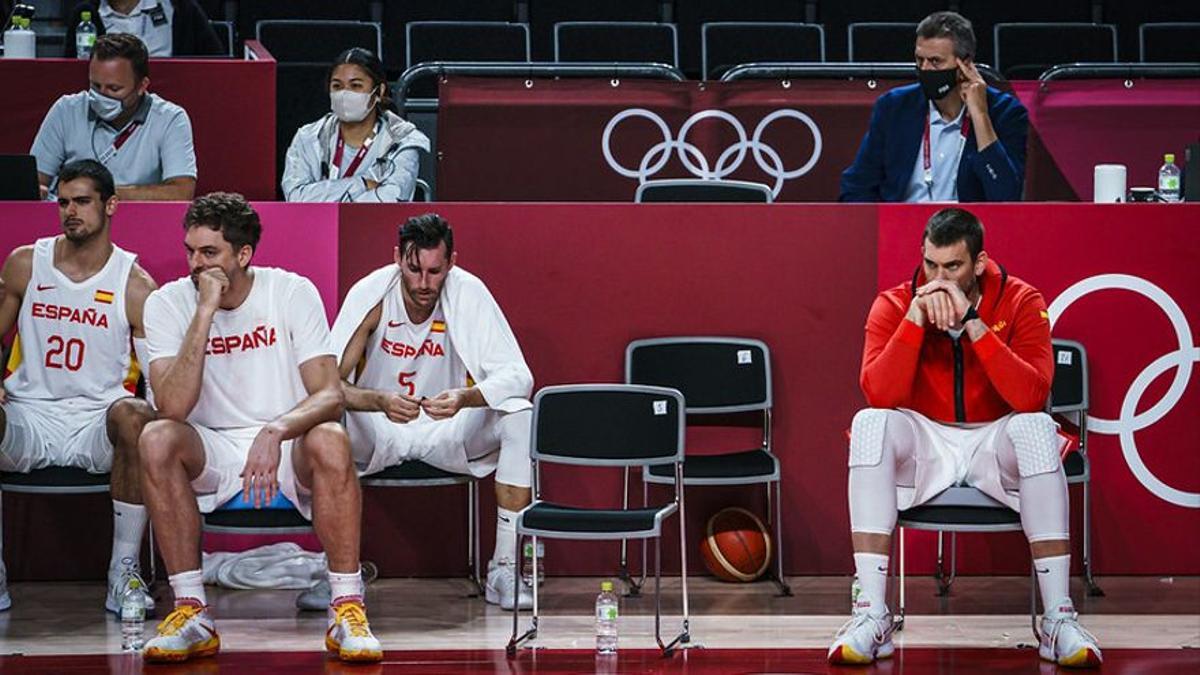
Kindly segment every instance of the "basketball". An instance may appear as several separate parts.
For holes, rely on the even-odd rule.
[[[721,510],[708,519],[705,536],[701,543],[701,554],[707,569],[719,579],[732,582],[748,582],[756,580],[766,571],[772,556],[772,544],[770,534],[760,519],[749,511],[736,507],[729,507]]]

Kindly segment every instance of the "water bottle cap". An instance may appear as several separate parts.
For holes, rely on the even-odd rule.
[[[1164,159],[1165,163],[1173,163],[1176,156],[1172,153],[1168,153],[1164,155]]]
[[[613,583],[610,581],[603,581],[601,584],[601,588],[602,592],[613,592]]]
[[[136,589],[141,588],[141,582],[137,579],[131,579],[128,585],[130,589]]]
[[[90,11],[82,11],[81,14],[81,20],[86,22],[91,20],[92,14]]]

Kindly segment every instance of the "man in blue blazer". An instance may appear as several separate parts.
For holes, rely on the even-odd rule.
[[[919,83],[892,89],[876,100],[869,127],[853,164],[842,173],[840,202],[1020,201],[1023,187],[1028,125],[1026,110],[1014,96],[987,86],[974,65],[975,38],[970,21],[955,12],[935,12],[918,24],[915,52]]]

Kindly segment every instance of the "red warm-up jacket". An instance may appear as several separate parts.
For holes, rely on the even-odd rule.
[[[919,267],[912,280],[879,294],[868,316],[860,384],[871,408],[908,408],[940,422],[991,422],[1011,412],[1031,412],[1045,409],[1054,371],[1047,306],[1040,292],[1018,278],[1008,276],[1003,268],[990,259],[980,280],[982,298],[977,312],[990,331],[973,343],[964,331],[957,345],[948,334],[928,325],[922,327],[904,319],[916,289],[925,283],[923,271]]]

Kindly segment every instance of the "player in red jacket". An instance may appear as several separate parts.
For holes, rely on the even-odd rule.
[[[870,406],[855,415],[851,428],[849,498],[855,567],[861,590],[855,599],[853,615],[838,634],[827,656],[834,663],[866,663],[892,655],[892,617],[885,603],[891,534],[899,511],[923,504],[954,484],[972,485],[1018,512],[1033,555],[1045,613],[1042,619],[1041,658],[1069,666],[1095,666],[1102,660],[1095,638],[1080,626],[1068,592],[1070,564],[1068,501],[1056,423],[1044,411],[1054,372],[1046,302],[1034,287],[1008,274],[983,251],[983,226],[972,213],[956,207],[936,212],[927,223],[921,244],[922,264],[911,280],[878,295],[869,313],[860,382]]]

